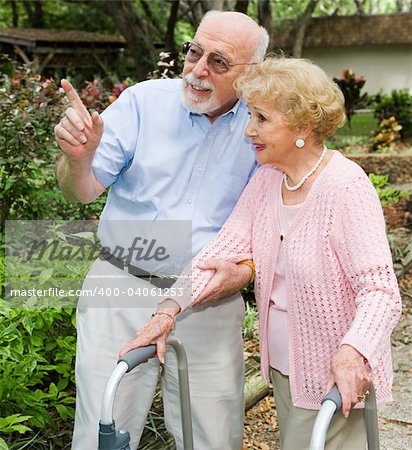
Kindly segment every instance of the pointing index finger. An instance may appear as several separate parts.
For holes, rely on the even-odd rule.
[[[78,94],[69,81],[65,79],[61,79],[61,85],[67,96],[69,100],[71,106],[80,113],[83,118],[88,117],[90,117],[90,115],[83,103]]]

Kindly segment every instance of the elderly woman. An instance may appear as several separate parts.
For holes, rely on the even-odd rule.
[[[196,300],[213,275],[213,271],[201,270],[196,264],[207,259],[222,259],[234,262],[252,258],[256,268],[255,291],[259,314],[259,329],[262,371],[265,379],[271,378],[274,387],[282,450],[308,449],[311,431],[322,397],[336,383],[343,399],[342,413],[336,416],[329,430],[327,449],[364,450],[366,441],[362,407],[371,379],[374,383],[379,403],[391,400],[392,371],[390,349],[390,335],[400,315],[401,302],[386,235],[383,214],[376,192],[361,168],[338,152],[328,150],[324,143],[344,121],[344,99],[339,89],[320,68],[305,59],[269,59],[253,68],[235,83],[239,96],[248,103],[251,117],[246,133],[255,147],[257,160],[261,166],[244,191],[234,211],[219,234],[193,261],[191,283],[185,275],[177,282],[176,287],[183,287],[184,295],[164,302],[151,320],[124,350],[154,342],[159,343],[159,356],[163,360],[164,339],[173,327],[172,319],[178,311],[196,305]]]

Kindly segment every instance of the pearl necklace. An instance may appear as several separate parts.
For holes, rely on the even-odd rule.
[[[286,189],[290,191],[294,191],[300,188],[307,180],[318,168],[323,160],[327,152],[327,148],[328,147],[324,146],[322,153],[320,157],[312,169],[299,181],[296,185],[290,186],[288,182],[286,173],[284,173],[283,178],[284,184]]]

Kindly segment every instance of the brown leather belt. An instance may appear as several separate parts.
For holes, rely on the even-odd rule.
[[[169,288],[176,282],[176,278],[170,277],[163,277],[146,271],[133,265],[125,264],[125,262],[117,258],[106,250],[103,248],[99,256],[100,259],[108,262],[119,269],[125,271],[129,274],[133,276],[147,281],[157,287],[162,288]]]

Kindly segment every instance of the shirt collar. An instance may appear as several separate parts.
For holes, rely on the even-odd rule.
[[[246,107],[242,100],[238,100],[237,101],[231,109],[225,113],[220,116],[221,117],[226,117],[229,122],[229,127],[231,132],[233,131],[234,123],[236,121],[232,120],[238,115],[240,109],[244,109]],[[194,124],[194,117],[199,116],[205,115],[206,114],[202,114],[194,113],[188,110],[184,104],[183,106],[189,117],[191,121],[192,127]]]

